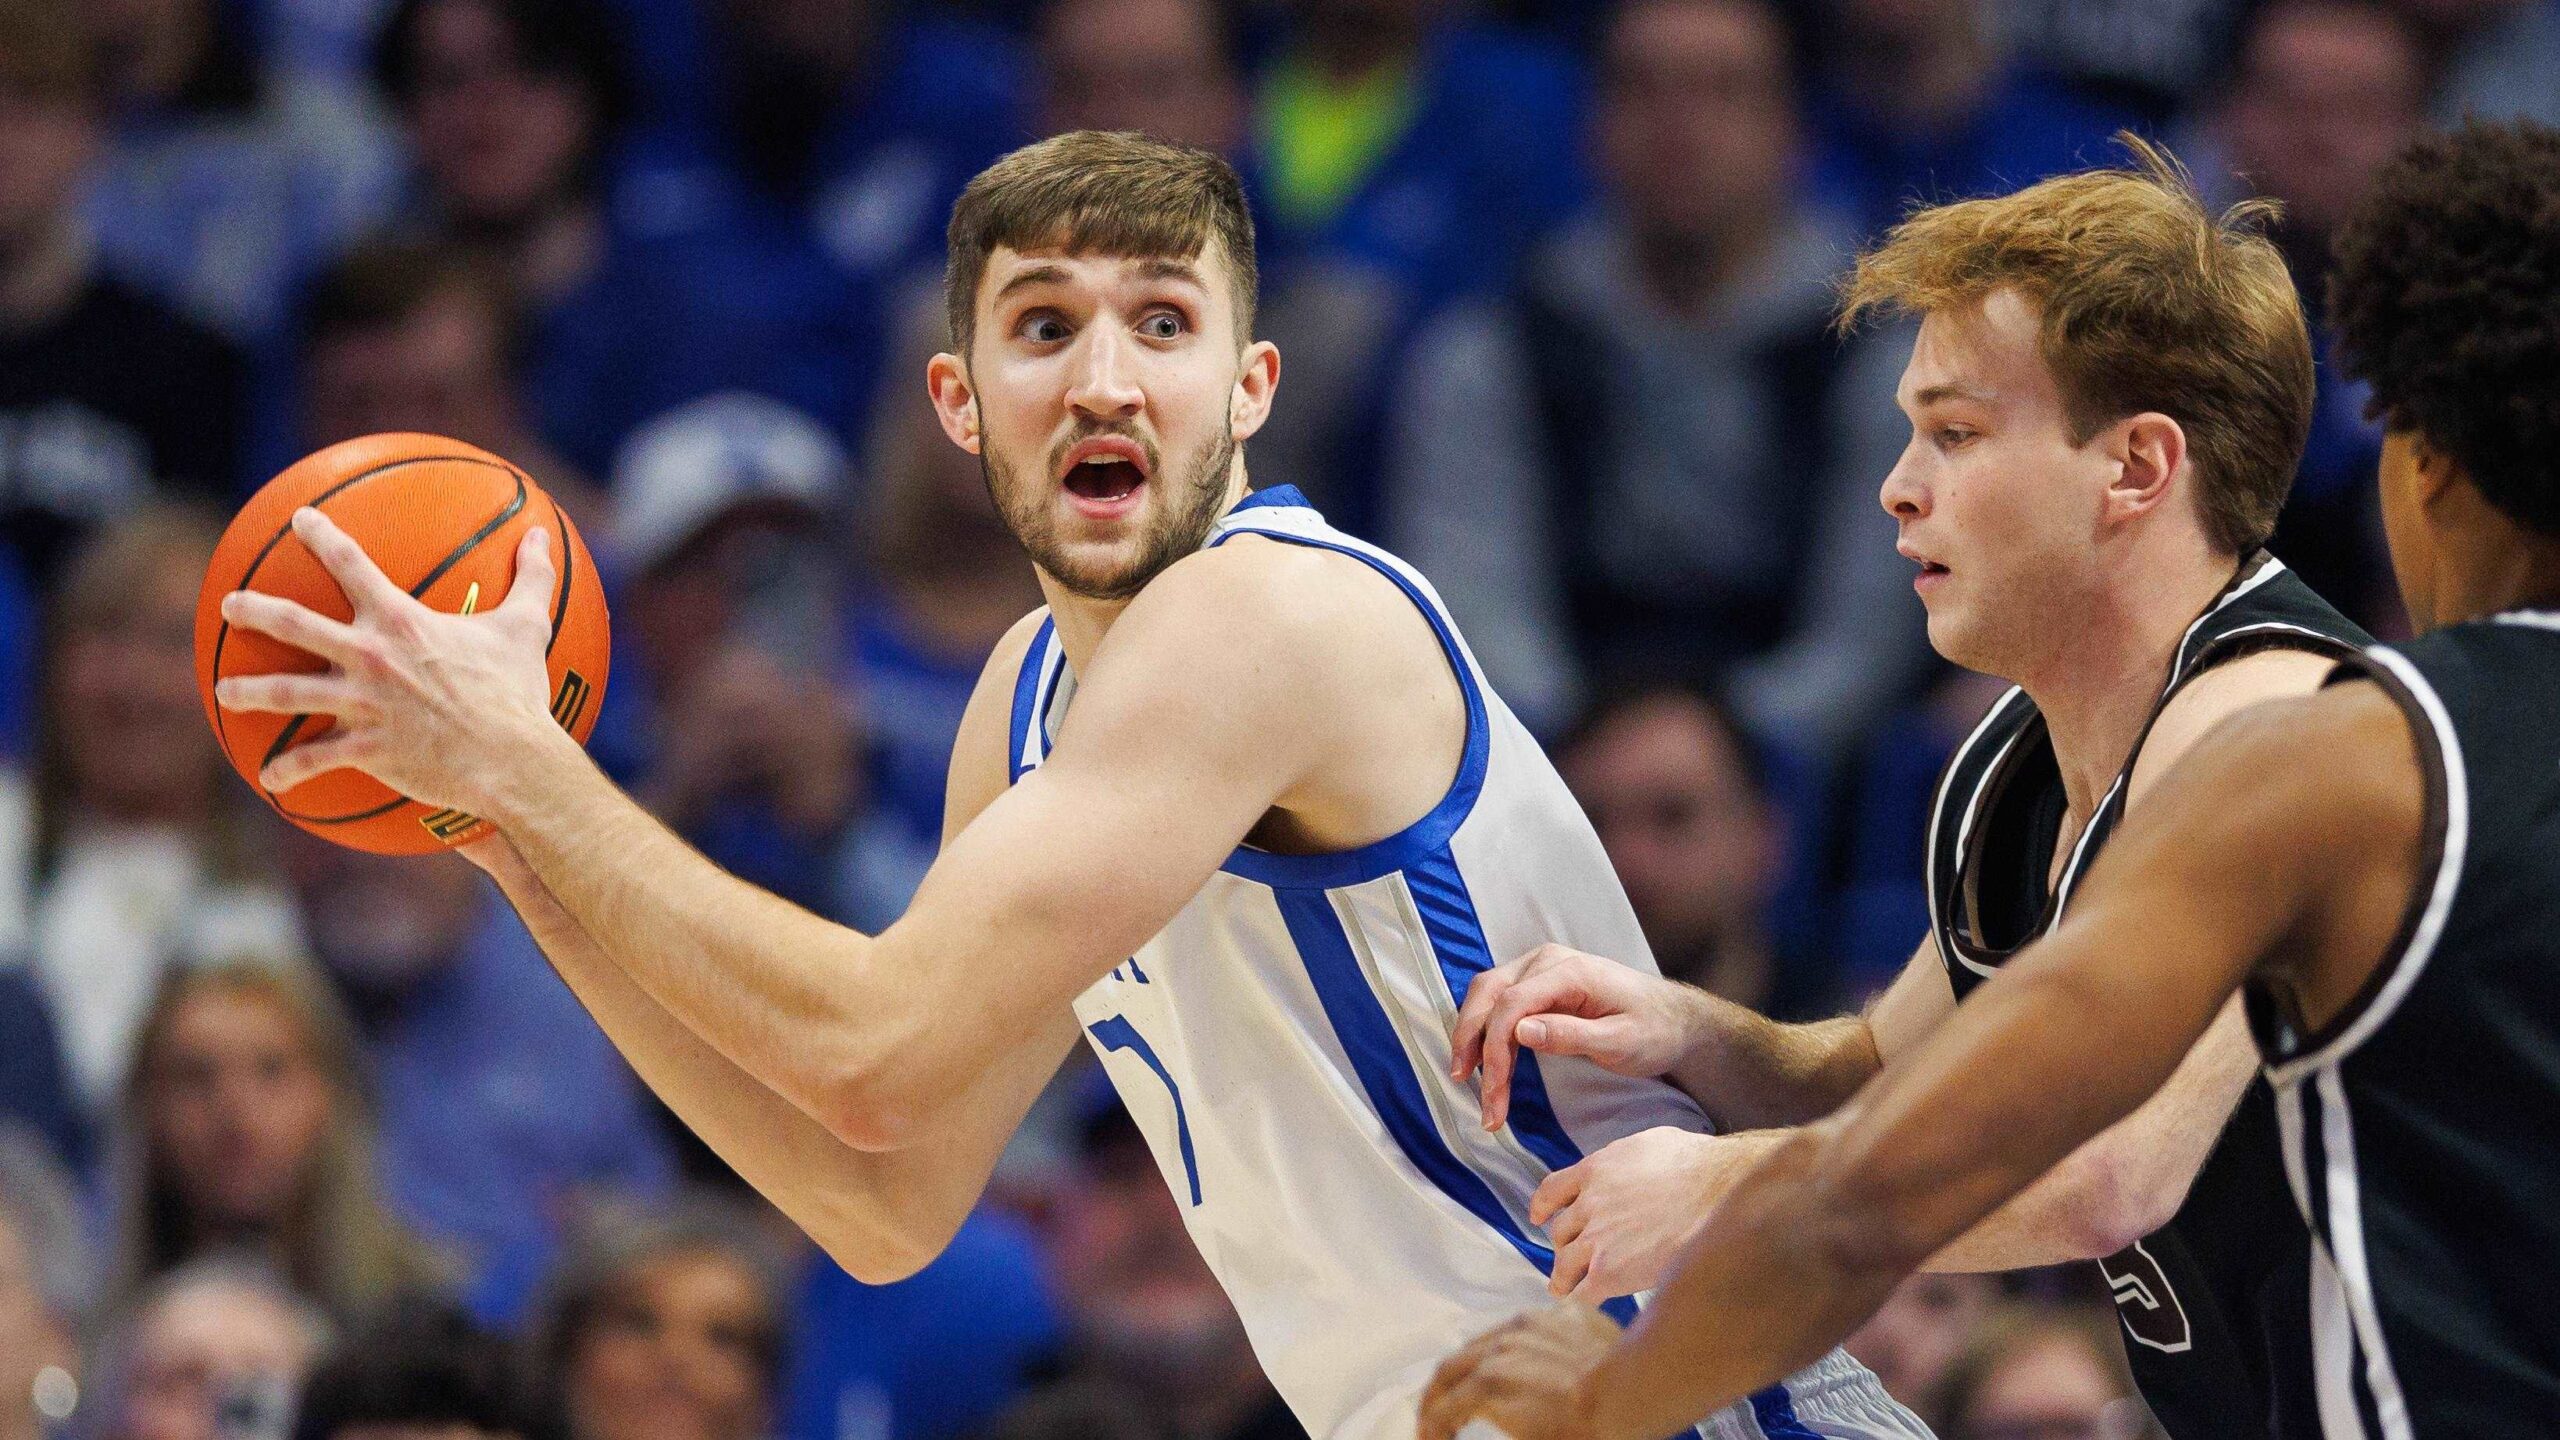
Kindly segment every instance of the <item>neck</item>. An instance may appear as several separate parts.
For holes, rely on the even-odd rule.
[[[1349,87],[1379,72],[1406,65],[1422,36],[1418,26],[1382,21],[1376,23],[1340,24],[1318,28],[1309,35],[1302,54],[1323,79],[1336,86]]]
[[[456,228],[499,259],[516,291],[529,302],[557,301],[590,273],[604,254],[604,209],[591,196],[573,193],[542,202],[530,215],[504,220],[464,220],[456,215]]]
[[[69,309],[90,277],[92,254],[84,235],[67,215],[48,222],[0,254],[0,333],[20,334],[36,329]]]
[[[1775,215],[1764,211],[1746,217],[1721,233],[1709,235],[1683,234],[1662,228],[1635,231],[1632,246],[1640,280],[1651,298],[1671,313],[1692,320],[1703,317],[1715,300],[1741,276],[1749,273],[1767,252],[1775,229]]]
[[[2467,621],[2518,609],[2560,610],[2560,543],[2527,541],[2498,547],[2494,554],[2473,557],[2461,567],[2440,569],[2430,628]]]
[[[2122,771],[2160,695],[2184,633],[2233,578],[2238,562],[2203,545],[2200,536],[2191,554],[2167,559],[2157,555],[2136,557],[2081,602],[2068,643],[2031,672],[2016,678],[2043,715],[2072,813],[2085,821]]]
[[[1096,599],[1071,592],[1044,571],[1036,572],[1070,668],[1082,673],[1120,612],[1124,611],[1136,595],[1115,599]],[[1248,488],[1242,455],[1240,450],[1232,465],[1227,489],[1217,511],[1224,514],[1244,498]]]

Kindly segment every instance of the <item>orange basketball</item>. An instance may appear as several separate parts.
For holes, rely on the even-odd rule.
[[[287,598],[341,621],[353,610],[339,586],[290,528],[290,516],[303,505],[317,507],[358,542],[390,579],[434,609],[450,612],[492,608],[507,595],[518,545],[529,526],[548,529],[558,575],[549,658],[553,716],[583,744],[594,726],[606,682],[609,632],[606,606],[592,559],[566,513],[524,473],[495,455],[449,439],[421,434],[381,434],[351,440],[314,453],[275,476],[240,511],[221,538],[200,591],[195,634],[198,686],[219,742],[234,767],[280,814],[317,835],[375,853],[426,853],[481,836],[488,826],[474,816],[415,803],[352,768],[324,772],[278,795],[258,784],[267,759],[328,732],[329,717],[225,711],[213,702],[213,685],[223,677],[327,668],[316,656],[223,621],[219,601],[232,590],[249,589]]]

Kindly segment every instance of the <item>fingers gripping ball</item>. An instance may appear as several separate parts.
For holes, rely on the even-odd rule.
[[[329,717],[224,710],[213,701],[215,682],[233,676],[326,670],[326,661],[271,638],[228,623],[219,612],[223,595],[240,588],[285,597],[341,622],[354,613],[347,596],[290,527],[294,512],[305,505],[319,509],[358,542],[389,579],[435,610],[461,614],[495,608],[508,592],[519,544],[529,528],[545,528],[559,577],[547,607],[551,620],[548,662],[553,717],[583,744],[595,724],[607,676],[608,616],[593,561],[565,511],[523,473],[495,455],[446,438],[382,433],[317,451],[274,477],[246,504],[223,535],[200,591],[195,636],[199,690],[219,742],[234,768],[282,815],[309,831],[355,848],[380,853],[425,853],[480,837],[488,826],[471,815],[419,805],[352,768],[327,771],[275,794],[259,784],[260,769],[273,757],[328,733]]]

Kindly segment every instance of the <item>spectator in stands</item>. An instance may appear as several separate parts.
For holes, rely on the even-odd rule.
[[[2468,115],[2485,120],[2528,119],[2560,127],[2560,0],[2396,0],[2397,7],[2420,27],[2429,44],[2432,72],[2440,77],[2431,114],[2436,125],[2452,125]]]
[[[538,1374],[548,1387],[548,1420],[566,1440],[765,1440],[771,1429],[787,1342],[779,1267],[752,1217],[697,1199],[669,1212],[595,1216],[555,1278],[533,1349]]]
[[[435,1306],[400,1306],[344,1338],[316,1367],[305,1385],[292,1440],[527,1440],[539,1433],[509,1346],[503,1340],[476,1330],[461,1312]]]
[[[612,223],[609,200],[614,163],[635,108],[633,85],[615,16],[592,0],[403,0],[388,16],[375,53],[378,82],[409,138],[416,177],[409,229],[492,257],[523,305],[521,384],[532,423],[583,472],[603,475],[617,446],[645,419],[675,404],[724,388],[750,387],[834,414],[845,411],[849,339],[836,329],[839,285],[813,253],[778,252],[718,231],[641,241]]]
[[[295,1396],[326,1338],[329,1326],[320,1311],[256,1263],[227,1258],[197,1261],[171,1272],[140,1292],[94,1353],[92,1392],[81,1401],[82,1434],[94,1440],[287,1440]]]
[[[1832,281],[1847,258],[1846,230],[1800,200],[1793,181],[1800,153],[1785,25],[1766,0],[1625,0],[1605,27],[1593,140],[1606,177],[1604,205],[1537,255],[1526,282],[1505,304],[1456,310],[1417,345],[1389,452],[1393,544],[1436,581],[1498,689],[1534,727],[1548,732],[1577,707],[1590,673],[1646,673],[1716,681],[1755,734],[1825,754],[1901,693],[1929,664],[1921,612],[1875,493],[1910,433],[1891,400],[1904,347],[1889,334],[1843,344],[1831,329]]]
[[[65,1420],[78,1402],[79,1337],[93,1278],[87,1269],[78,1202],[69,1179],[45,1154],[40,1143],[23,1129],[0,1124],[0,1440],[40,1440],[49,1424]]]
[[[755,388],[813,413],[851,447],[864,434],[901,288],[918,270],[940,271],[949,206],[970,175],[1028,137],[1022,69],[1012,40],[945,7],[901,7],[870,0],[634,0],[640,69],[658,89],[650,121],[635,134],[617,191],[616,223],[637,240],[753,254],[752,273],[712,272],[739,299],[721,307],[629,317],[672,346],[719,345],[718,331],[678,328],[685,315],[717,320],[742,308],[799,322],[788,389],[734,375],[658,401],[661,406],[720,388]]]
[[[86,210],[105,261],[244,343],[253,344],[283,331],[293,290],[312,267],[382,218],[394,197],[391,151],[379,128],[347,110],[298,118],[276,102],[237,8],[212,0],[90,0],[79,6],[96,34],[112,124],[112,146],[89,188]]]
[[[1901,1284],[1871,1319],[1844,1343],[1844,1348],[1875,1374],[1888,1392],[1943,1433],[1945,1423],[1942,1403],[1949,1373],[2001,1301],[2001,1280],[1994,1275],[1957,1273],[1939,1274],[1921,1273]]]
[[[1281,8],[1285,27],[1253,80],[1248,172],[1260,203],[1258,244],[1270,298],[1257,315],[1257,329],[1289,355],[1292,400],[1253,443],[1257,484],[1298,484],[1339,526],[1370,534],[1380,522],[1376,452],[1391,410],[1391,382],[1417,329],[1453,299],[1499,292],[1512,282],[1530,245],[1581,202],[1586,186],[1578,133],[1579,85],[1567,59],[1540,43],[1472,20],[1447,0],[1294,0]]]
[[[1821,0],[1821,50],[1827,61],[1811,99],[1816,182],[1827,198],[1847,209],[1866,238],[1879,234],[1916,201],[1933,203],[2022,186],[2054,174],[2109,161],[2108,137],[2140,118],[2134,111],[2071,92],[2040,71],[2003,54],[1992,31],[1986,0]]]
[[[321,980],[294,964],[239,959],[172,972],[140,1034],[117,1137],[111,1191],[115,1207],[115,1292],[129,1297],[179,1266],[204,1257],[244,1256],[265,1266],[329,1315],[345,1320],[402,1294],[441,1287],[446,1266],[391,1214],[381,1197],[352,1028]]]
[[[802,414],[760,397],[724,394],[678,408],[636,434],[617,467],[613,555],[630,579],[617,613],[627,618],[637,664],[616,676],[627,715],[646,715],[651,732],[638,737],[636,793],[665,821],[732,871],[810,908],[835,914],[835,879],[863,804],[863,752],[856,701],[835,676],[843,645],[839,604],[844,588],[840,550],[825,539],[826,520],[842,506],[846,458],[827,431]]]
[[[47,998],[82,1111],[103,1114],[125,1074],[136,1029],[166,968],[232,951],[291,949],[296,939],[289,901],[270,878],[260,840],[264,825],[217,749],[192,680],[196,593],[219,531],[210,518],[191,511],[153,506],[114,523],[80,556],[53,597],[39,680],[39,734],[32,792],[0,792],[0,851],[15,860],[0,883],[0,933],[26,948],[32,977]]]
[[[1020,1403],[1019,1417],[997,1421],[995,1434],[1015,1433],[1044,1412],[1154,1414],[1174,1440],[1303,1440],[1304,1432],[1268,1384],[1239,1318],[1184,1229],[1180,1199],[1164,1183],[1143,1135],[1115,1100],[1105,1099],[1088,1111],[1079,1173],[1058,1200],[1049,1246],[1069,1327],[1068,1367],[1057,1383]]]
[[[1986,1318],[1945,1376],[1938,1411],[1940,1432],[1950,1440],[2139,1440],[2159,1434],[2136,1394],[2124,1363],[2111,1307],[2017,1307]]]
[[[2148,130],[2171,124],[2208,92],[2226,68],[2237,30],[2256,0],[1999,0],[1995,18],[2001,40],[2020,60],[2107,104],[2125,106]]]
[[[884,925],[901,913],[940,845],[944,791],[953,737],[988,654],[1010,626],[1043,602],[1019,543],[996,512],[979,459],[954,447],[910,390],[928,357],[946,344],[939,286],[911,311],[906,341],[890,368],[898,380],[877,411],[853,536],[858,586],[848,621],[849,669],[870,730],[872,804],[838,885],[840,911],[857,927]],[[1124,0],[1066,0],[1069,5],[1116,5]]]
[[[1053,0],[1038,14],[1037,31],[1043,133],[1084,129],[1140,131],[1162,139],[1234,155],[1244,141],[1248,108],[1226,17],[1212,0]]]
[[[73,1093],[49,1002],[31,974],[21,964],[0,964],[0,1133],[21,1132],[43,1146],[54,1163],[77,1169],[86,1165],[89,1147],[86,1118]]]
[[[0,539],[15,550],[40,590],[80,535],[162,492],[213,498],[230,495],[239,478],[243,361],[231,344],[102,271],[73,205],[102,143],[98,67],[75,0],[0,0]]]
[[[402,1217],[465,1264],[479,1315],[502,1324],[513,1320],[550,1258],[560,1226],[593,1194],[663,1192],[673,1170],[667,1144],[635,1078],[546,962],[519,920],[470,866],[456,856],[388,857],[363,854],[294,830],[283,837],[282,857],[313,952],[355,1021],[378,1103],[379,1171],[388,1199]]]
[[[1836,1013],[1835,999],[1818,977],[1782,963],[1771,934],[1769,906],[1785,860],[1787,829],[1765,786],[1755,748],[1724,707],[1704,693],[1673,686],[1653,686],[1610,698],[1588,713],[1559,745],[1558,767],[1597,831],[1663,973],[1766,1014],[1811,1017]]]
[[[2366,391],[2337,372],[2332,356],[2335,339],[2324,314],[2333,235],[2366,193],[2379,170],[2425,124],[2426,74],[2420,39],[2398,14],[2376,0],[2274,0],[2251,20],[2217,129],[2231,167],[2254,192],[2280,200],[2284,214],[2270,229],[2302,291],[2319,365],[2316,411],[2299,473],[2270,547],[2325,597],[2363,621],[2388,624],[2400,604],[2383,545],[2374,476],[2382,428],[2365,416]]]
[[[538,440],[523,409],[516,367],[521,348],[520,315],[504,277],[462,248],[389,240],[361,246],[346,253],[318,278],[307,298],[301,324],[305,447],[314,449],[365,434],[405,430],[450,436],[501,455],[526,470],[588,527],[600,525],[603,504],[591,481]]]

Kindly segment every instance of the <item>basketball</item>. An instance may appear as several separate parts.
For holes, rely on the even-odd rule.
[[[385,854],[427,853],[480,837],[489,827],[474,816],[413,802],[355,769],[328,770],[282,793],[268,793],[257,777],[270,758],[328,732],[329,717],[226,711],[214,702],[214,684],[225,677],[326,669],[325,661],[262,634],[232,626],[219,614],[222,596],[242,588],[288,598],[336,620],[348,620],[353,609],[337,583],[289,527],[297,508],[317,507],[358,542],[391,581],[435,610],[463,614],[494,607],[507,595],[518,545],[529,527],[547,528],[558,573],[548,657],[553,717],[583,744],[595,724],[608,671],[608,613],[593,561],[565,511],[528,476],[501,458],[467,444],[424,434],[377,434],[316,451],[274,477],[239,511],[220,540],[200,591],[195,624],[196,675],[207,716],[231,765],[281,815],[308,831],[356,849]]]

